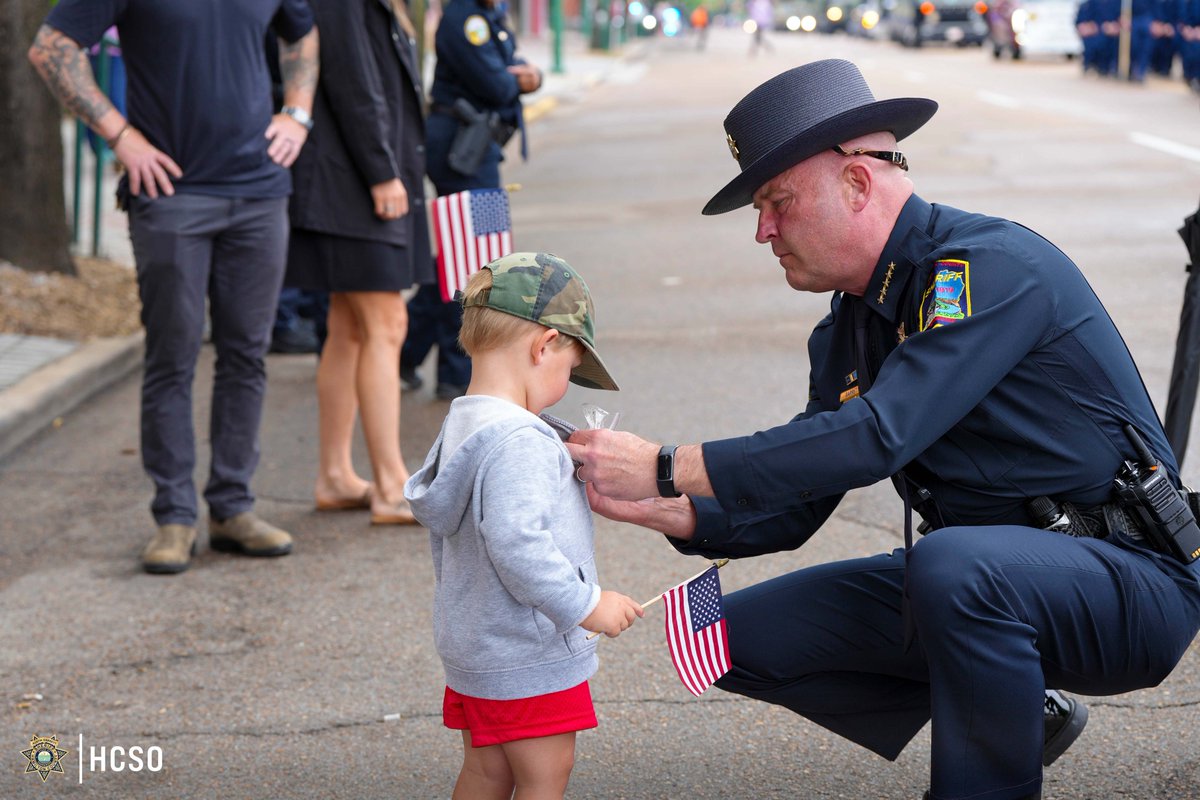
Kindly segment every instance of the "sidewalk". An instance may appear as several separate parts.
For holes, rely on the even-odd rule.
[[[143,340],[141,333],[127,337],[78,342],[0,333],[0,460],[90,397],[128,375],[140,365]],[[562,74],[552,72],[552,40],[550,35],[521,42],[520,52],[528,61],[544,69],[544,87],[525,101],[527,123],[533,124],[560,104],[579,101],[587,90],[621,68],[626,61],[642,53],[646,43],[635,40],[610,53],[592,53],[579,31],[564,32]],[[132,261],[124,214],[110,210],[102,219],[104,254],[117,261]],[[85,185],[82,191],[84,197],[83,232],[90,231],[89,204],[92,189]]]

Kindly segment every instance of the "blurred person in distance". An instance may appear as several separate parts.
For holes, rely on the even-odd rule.
[[[537,91],[542,86],[542,72],[517,54],[516,36],[506,23],[504,5],[496,0],[449,0],[436,30],[436,65],[432,84],[427,143],[427,173],[440,197],[469,189],[499,188],[504,146],[511,136],[519,132],[523,157],[527,153],[521,96]],[[424,282],[411,299],[409,333],[402,350],[399,369],[404,388],[416,391],[423,384],[416,371],[436,345],[437,399],[451,400],[464,394],[471,375],[471,361],[457,342],[463,308],[452,300],[444,303],[436,281]],[[474,171],[467,175],[453,168],[449,157],[455,137],[465,123],[456,104],[467,103],[476,113],[495,113],[501,124]]]

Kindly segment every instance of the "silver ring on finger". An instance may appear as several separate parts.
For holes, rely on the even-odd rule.
[[[575,475],[576,479],[582,483],[587,483],[587,480],[581,477],[581,472],[583,465],[581,464],[575,468]]]

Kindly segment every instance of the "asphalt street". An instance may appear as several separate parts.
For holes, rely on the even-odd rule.
[[[427,535],[420,529],[370,527],[366,512],[318,513],[312,509],[317,414],[312,356],[271,356],[261,464],[255,481],[259,513],[294,532],[297,549],[287,558],[261,561],[202,551],[189,572],[173,577],[143,575],[137,556],[151,533],[150,488],[138,460],[138,376],[121,381],[0,462],[0,685],[3,689],[0,798],[448,798],[459,764],[459,738],[440,724],[442,677],[430,630],[432,579]],[[930,200],[1017,219],[1053,240],[1082,267],[1123,332],[1159,409],[1164,408],[1187,255],[1175,231],[1196,206],[1200,181],[1200,128],[1196,98],[1174,82],[1132,86],[1082,77],[1077,63],[993,60],[986,50],[930,47],[914,50],[842,37],[772,35],[773,51],[750,57],[748,37],[737,29],[716,29],[701,53],[692,41],[654,41],[639,58],[615,63],[605,81],[563,101],[532,126],[530,161],[510,150],[503,177],[522,186],[512,199],[516,247],[557,252],[586,276],[598,306],[598,347],[623,389],[618,395],[573,388],[553,413],[582,423],[584,402],[622,413],[619,426],[657,441],[694,442],[752,432],[787,420],[806,402],[806,334],[828,308],[828,297],[792,293],[770,251],[754,242],[753,211],[703,218],[699,208],[736,172],[720,123],[732,105],[759,82],[803,61],[838,55],[858,62],[878,97],[926,96],[942,104],[932,122],[903,144],[919,194]],[[675,677],[663,641],[662,614],[653,612],[618,639],[601,642],[601,669],[592,684],[601,726],[580,736],[569,796],[577,798],[824,798],[916,800],[927,785],[928,729],[891,764],[786,711],[712,691],[694,700]],[[1046,773],[1046,798],[1193,798],[1200,795],[1200,645],[1194,645],[1171,677],[1156,689],[1088,700],[1092,717],[1082,739]],[[902,540],[902,505],[887,484],[852,492],[825,529],[799,551],[734,562],[721,571],[726,592],[804,565],[894,549]],[[597,519],[597,553],[602,584],[646,600],[701,568],[650,532]],[[403,398],[403,450],[411,468],[421,464],[446,408],[427,389]],[[57,736],[65,770],[42,781],[22,754],[34,736]],[[163,769],[113,772],[112,746],[161,752]],[[212,353],[205,352],[197,381],[196,424],[206,430]],[[1184,464],[1185,479],[1200,484],[1195,455]],[[202,434],[198,484],[208,469]]]

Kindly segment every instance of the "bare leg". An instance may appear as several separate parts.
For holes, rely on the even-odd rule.
[[[403,502],[403,485],[410,475],[402,457],[400,445],[400,385],[396,366],[407,329],[407,311],[403,296],[397,292],[349,292],[345,296],[356,321],[361,338],[355,382],[364,435],[373,471],[372,512],[388,513]]]
[[[512,796],[514,785],[513,774],[501,745],[472,748],[470,731],[462,731],[464,752],[463,764],[452,795],[452,800],[509,800]]]
[[[509,742],[500,745],[510,765],[516,786],[514,800],[561,800],[565,793],[574,761],[575,732]]]
[[[369,484],[355,473],[351,455],[351,447],[358,402],[354,389],[361,347],[360,333],[346,293],[336,292],[332,295],[327,323],[328,335],[319,361],[317,373],[317,388],[319,408],[319,470],[314,493],[318,506],[361,498],[367,492]]]

